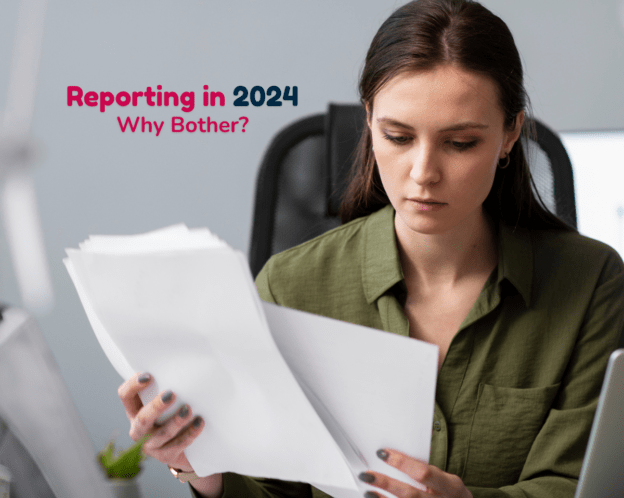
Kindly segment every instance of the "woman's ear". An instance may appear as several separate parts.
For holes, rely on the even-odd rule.
[[[520,136],[525,117],[525,111],[520,111],[515,118],[514,129],[506,131],[505,142],[503,149],[507,155],[509,153]]]

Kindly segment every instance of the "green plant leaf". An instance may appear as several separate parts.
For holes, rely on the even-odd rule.
[[[114,444],[111,440],[105,447],[98,455],[101,464],[106,470],[111,465],[114,459]]]
[[[141,462],[145,457],[141,447],[150,436],[146,436],[116,456],[114,453],[114,441],[110,441],[106,446],[99,454],[99,460],[102,466],[105,470],[109,478],[122,478],[129,479],[134,477],[141,471]]]

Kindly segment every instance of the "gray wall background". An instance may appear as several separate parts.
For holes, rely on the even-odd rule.
[[[91,234],[132,234],[184,221],[190,227],[207,226],[234,247],[247,252],[250,237],[253,194],[256,171],[268,141],[281,127],[300,117],[323,111],[329,101],[356,102],[357,78],[368,44],[380,24],[402,1],[356,0],[307,2],[280,0],[234,0],[226,3],[190,0],[180,2],[111,0],[106,2],[57,0],[48,4],[33,133],[42,150],[33,171],[56,298],[55,308],[39,320],[97,450],[115,433],[121,446],[129,444],[127,420],[116,393],[120,380],[99,348],[62,261],[65,247],[74,247]],[[527,85],[536,115],[557,130],[624,128],[624,8],[622,0],[523,0],[485,0],[485,4],[510,25],[525,63]],[[66,106],[66,86],[79,85],[86,91],[140,91],[161,84],[165,90],[196,92],[196,110],[190,114],[171,107],[111,107],[101,114],[97,108]],[[232,105],[232,90],[237,86],[299,86],[299,106],[237,108]],[[250,118],[245,133],[174,134],[168,129],[171,116],[199,119],[209,115],[214,120],[237,120],[241,115]],[[186,497],[186,488],[175,481],[160,463],[149,460],[140,480],[145,497]],[[0,9],[0,98],[4,100],[18,1],[4,0]],[[19,298],[4,240],[0,242],[0,299],[19,304]],[[116,116],[166,121],[160,137],[147,133],[121,133]],[[211,109],[198,104],[203,84],[226,95],[226,107]]]

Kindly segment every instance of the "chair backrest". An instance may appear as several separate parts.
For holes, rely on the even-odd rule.
[[[365,124],[365,112],[361,105],[342,105],[330,104],[327,113],[314,115],[292,123],[277,134],[267,149],[257,177],[250,257],[250,264],[253,275],[257,274],[271,255],[306,241],[340,225],[339,214],[340,199],[346,187],[356,147]],[[533,119],[537,133],[536,141],[523,141],[537,190],[547,207],[570,225],[576,227],[576,215],[572,168],[569,158],[559,138],[539,121]]]

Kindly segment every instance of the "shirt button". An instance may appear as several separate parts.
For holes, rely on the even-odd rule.
[[[440,431],[442,427],[440,422],[439,421],[435,421],[433,425],[434,430],[439,432]]]

